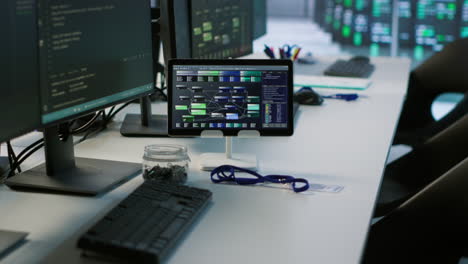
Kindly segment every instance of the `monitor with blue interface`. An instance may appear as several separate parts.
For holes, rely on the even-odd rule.
[[[287,136],[293,133],[292,95],[293,91],[292,75],[292,62],[284,60],[171,60],[169,64],[169,102],[168,106],[169,120],[169,134],[177,136],[200,136],[202,131],[215,130],[221,130],[225,136],[238,135],[239,131],[258,131],[260,135],[271,136]]]

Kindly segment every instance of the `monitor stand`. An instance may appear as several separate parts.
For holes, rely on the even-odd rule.
[[[123,136],[130,137],[168,137],[168,119],[167,115],[152,115],[151,102],[149,96],[145,96],[140,99],[141,114],[127,114],[122,124],[120,131]]]
[[[8,157],[0,157],[0,179],[2,175],[8,171],[9,165],[9,161]]]
[[[211,171],[216,168],[222,165],[229,165],[251,170],[256,171],[257,169],[257,160],[256,155],[250,154],[242,154],[238,155],[232,154],[232,137],[228,136],[225,139],[226,148],[225,149],[225,153],[207,153],[201,154],[200,159],[200,169],[206,171]]]
[[[167,115],[152,115],[151,102],[149,95],[140,99],[141,114],[127,114],[122,124],[120,132],[123,136],[130,137],[168,137],[168,119]],[[155,77],[159,74],[163,75],[165,67],[159,64],[161,41],[160,31],[161,27],[160,22],[160,16],[161,14],[159,6],[151,9],[152,24],[153,62],[153,68],[155,72]]]
[[[24,241],[27,235],[27,233],[21,232],[17,232],[4,230],[0,230],[0,260],[5,256],[12,251]]]
[[[66,139],[60,139],[59,126],[44,129],[45,153],[46,163],[16,175],[6,180],[5,184],[11,188],[21,190],[72,194],[79,195],[94,196],[105,192],[139,174],[141,170],[141,164],[135,163],[83,158],[75,158],[73,144],[73,136],[66,136]],[[68,124],[65,129],[68,130]]]

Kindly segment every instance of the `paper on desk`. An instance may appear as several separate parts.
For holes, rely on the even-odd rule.
[[[368,88],[372,83],[370,79],[358,78],[335,77],[327,76],[316,76],[296,74],[294,77],[294,86],[308,86],[322,88],[352,89],[363,90]]]

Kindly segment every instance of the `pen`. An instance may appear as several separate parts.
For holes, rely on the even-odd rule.
[[[293,57],[293,59],[291,60],[296,61],[298,57],[301,50],[301,49],[299,46],[297,49],[296,47]]]
[[[275,56],[270,47],[268,47],[265,43],[265,47],[264,52],[269,58],[274,59],[275,59]]]
[[[349,94],[335,94],[326,96],[322,96],[322,98],[333,99],[339,99],[347,101],[352,101],[356,100],[361,96],[356,93],[353,93]]]
[[[286,44],[286,45],[283,46],[284,51],[285,55],[285,59],[290,59],[291,57],[291,53],[292,47]]]
[[[285,59],[286,58],[285,53],[283,48],[279,48],[279,52],[280,56],[281,59]]]

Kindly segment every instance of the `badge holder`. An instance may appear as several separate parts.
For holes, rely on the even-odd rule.
[[[200,169],[206,171],[211,171],[216,168],[222,165],[229,165],[255,171],[258,169],[257,157],[253,154],[233,154],[232,147],[232,136],[224,136],[223,132],[218,130],[204,130],[201,134],[201,138],[225,138],[225,153],[205,153],[201,154],[200,159]],[[247,131],[239,131],[237,137],[244,138],[256,138],[260,137],[260,133],[257,131],[245,130]]]

